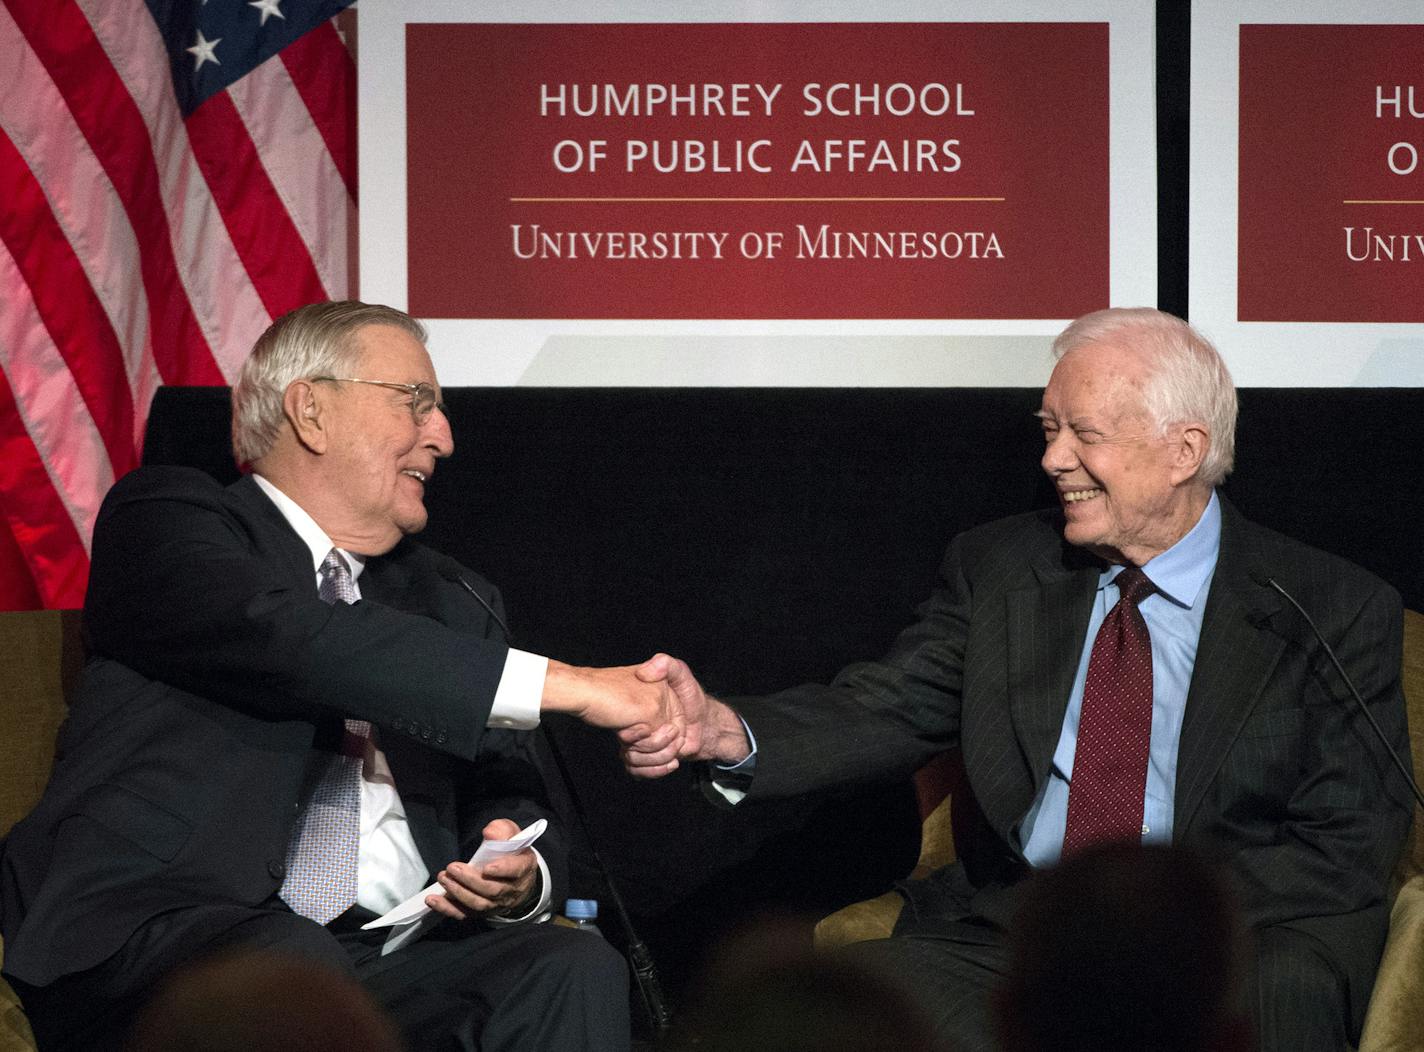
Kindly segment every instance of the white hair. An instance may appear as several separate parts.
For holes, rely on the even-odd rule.
[[[257,340],[232,390],[232,445],[238,464],[251,464],[267,454],[277,439],[284,416],[283,400],[287,387],[296,380],[320,376],[346,376],[354,368],[359,354],[354,337],[359,330],[370,325],[390,325],[403,329],[424,344],[428,336],[420,322],[396,308],[351,300],[311,304],[292,311],[277,319]]]
[[[1180,318],[1151,308],[1112,308],[1091,313],[1072,322],[1053,342],[1053,356],[1059,360],[1082,346],[1108,342],[1142,356],[1148,364],[1148,379],[1143,392],[1144,408],[1161,437],[1174,425],[1197,421],[1205,425],[1209,435],[1209,447],[1198,474],[1206,485],[1217,486],[1233,469],[1237,402],[1236,390],[1227,367],[1213,344]]]

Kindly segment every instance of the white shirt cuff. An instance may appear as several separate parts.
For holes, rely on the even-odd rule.
[[[717,764],[712,765],[712,786],[729,804],[736,805],[744,799],[756,767],[757,752],[756,739],[745,719],[738,715],[750,747],[748,755],[736,764],[730,765]]]
[[[531,730],[539,725],[539,714],[548,662],[545,657],[510,648],[507,652],[506,661],[487,722],[489,728],[520,730]]]
[[[540,896],[535,905],[522,916],[514,917],[486,916],[485,920],[492,925],[506,925],[534,922],[542,922],[548,919],[551,913],[551,900],[552,894],[551,881],[547,865],[537,848],[531,848],[535,854],[540,873]]]

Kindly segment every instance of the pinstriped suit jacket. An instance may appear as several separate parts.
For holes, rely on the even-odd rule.
[[[1175,793],[1174,838],[1230,862],[1251,925],[1289,924],[1321,938],[1347,976],[1357,1016],[1363,1012],[1386,931],[1388,881],[1413,813],[1409,794],[1302,618],[1261,581],[1273,576],[1309,610],[1397,750],[1407,757],[1408,744],[1400,679],[1402,616],[1398,593],[1355,565],[1254,525],[1224,500],[1221,551],[1210,589],[1182,730]],[[961,747],[974,801],[955,807],[959,862],[906,892],[921,922],[969,914],[1006,923],[1013,896],[1007,891],[1028,870],[1015,831],[1046,779],[1082,648],[1101,562],[1064,542],[1057,510],[1009,518],[962,534],[949,546],[934,593],[883,660],[848,667],[828,686],[808,686],[737,704],[758,739],[758,762],[752,796],[783,795],[906,772],[947,747]]]

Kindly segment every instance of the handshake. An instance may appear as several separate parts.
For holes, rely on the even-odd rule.
[[[616,731],[627,770],[636,777],[657,778],[676,770],[681,760],[711,760],[735,765],[749,754],[750,746],[741,720],[731,708],[705,693],[684,661],[659,653],[641,665],[605,668],[578,667],[551,660],[545,682],[542,711],[570,714],[591,725]]]

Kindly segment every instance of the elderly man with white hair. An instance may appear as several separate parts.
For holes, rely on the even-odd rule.
[[[498,593],[478,576],[411,538],[426,525],[425,484],[455,446],[420,323],[391,307],[340,301],[306,306],[277,320],[257,343],[234,389],[234,452],[251,471],[229,488],[190,468],[140,468],[115,484],[98,517],[84,624],[91,655],[59,744],[59,760],[40,804],[8,834],[0,861],[5,975],[17,990],[43,1049],[121,1048],[130,1019],[168,974],[201,957],[244,948],[292,956],[356,978],[391,1015],[411,1049],[627,1049],[627,965],[601,940],[543,923],[566,892],[567,842],[547,801],[530,733],[543,711],[562,711],[606,728],[674,718],[672,693],[623,669],[579,669],[508,647]],[[387,944],[388,929],[362,926],[412,897],[439,924]],[[538,842],[470,864],[477,846],[548,825]]]
[[[845,668],[832,682],[728,704],[706,696],[683,663],[664,656],[642,673],[667,675],[688,706],[688,726],[625,731],[625,761],[634,773],[655,778],[686,760],[709,760],[712,780],[729,799],[781,796],[910,770],[946,748],[960,748],[974,800],[956,808],[958,862],[902,888],[907,903],[892,939],[861,944],[851,952],[891,968],[922,991],[954,1048],[993,1049],[988,1003],[1007,966],[1004,937],[1023,876],[1091,844],[1114,840],[1185,844],[1228,866],[1254,938],[1250,1004],[1263,1050],[1341,1049],[1361,1025],[1387,926],[1388,879],[1413,813],[1408,792],[1301,615],[1275,590],[1278,583],[1310,612],[1398,751],[1408,750],[1400,676],[1402,617],[1398,593],[1360,568],[1247,521],[1217,490],[1232,464],[1237,396],[1216,349],[1183,321],[1153,309],[1111,309],[1072,322],[1054,343],[1057,361],[1037,414],[1045,437],[1041,465],[1058,490],[1058,507],[981,526],[952,541],[932,595],[883,659]]]

